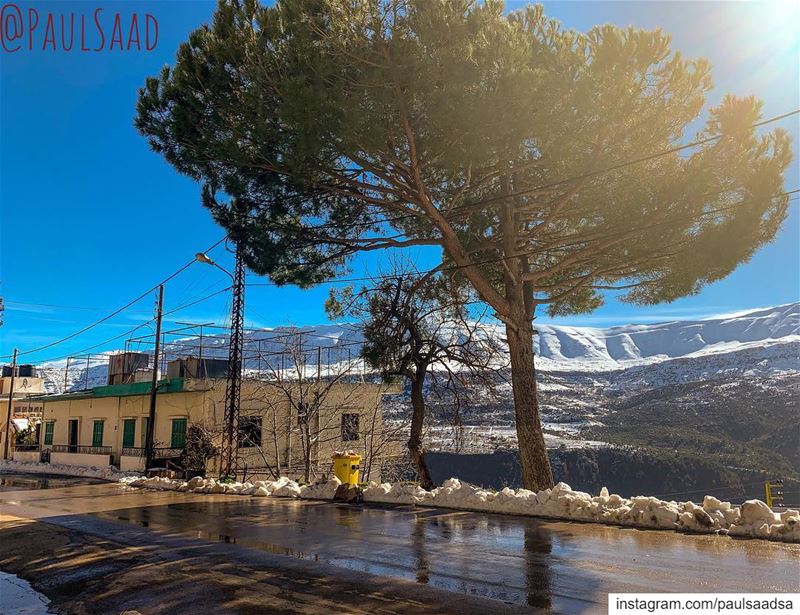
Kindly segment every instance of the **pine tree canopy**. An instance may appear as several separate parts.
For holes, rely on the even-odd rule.
[[[643,304],[675,300],[725,276],[774,236],[788,212],[782,177],[791,160],[791,142],[783,129],[756,130],[763,104],[754,97],[725,96],[717,107],[705,105],[712,83],[709,62],[683,58],[664,32],[601,25],[585,33],[564,29],[537,5],[510,12],[497,0],[280,0],[271,8],[250,0],[220,2],[212,23],[193,32],[179,50],[174,64],[146,82],[138,98],[137,128],[176,169],[202,183],[204,202],[241,247],[248,267],[281,283],[312,285],[343,272],[351,255],[368,250],[440,246],[443,270],[467,281],[506,323],[520,320],[513,296],[521,296],[527,319],[540,304],[554,314],[586,312],[599,306],[606,289],[624,289],[623,299]],[[629,165],[622,164],[714,135],[723,135],[696,147]]]

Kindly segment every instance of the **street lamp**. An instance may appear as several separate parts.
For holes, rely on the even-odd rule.
[[[205,264],[213,266],[217,268],[233,279],[234,275],[232,274],[226,269],[221,266],[208,256],[204,253],[198,252],[195,256],[196,261]],[[237,260],[238,258],[238,251],[237,253]]]
[[[239,248],[237,243],[235,253],[235,267],[233,275],[204,253],[197,253],[195,257],[198,262],[214,266],[227,274],[233,280],[232,291],[230,341],[225,403],[224,426],[224,432],[221,450],[220,476],[234,476],[238,445],[238,426],[241,384],[244,313],[244,267]]]

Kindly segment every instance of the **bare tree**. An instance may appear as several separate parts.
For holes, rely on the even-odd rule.
[[[363,450],[369,461],[384,450],[381,421],[380,395],[355,385],[360,381],[356,376],[360,360],[337,349],[338,356],[324,365],[320,360],[321,348],[305,342],[303,334],[294,334],[284,341],[283,350],[266,363],[266,369],[255,378],[248,379],[241,413],[246,424],[248,419],[258,420],[258,428],[251,424],[249,434],[240,428],[240,448],[253,448],[272,477],[299,469],[303,479],[308,482],[315,478],[320,468],[320,456],[353,442],[353,449]],[[342,415],[354,416],[354,431],[346,433]],[[372,406],[362,396],[376,394]],[[266,422],[268,427],[265,439],[262,431]],[[361,413],[365,405],[369,410],[368,414]]]
[[[362,354],[368,364],[379,371],[386,380],[398,377],[405,378],[410,383],[412,414],[408,447],[421,485],[429,490],[433,484],[424,457],[422,437],[426,414],[426,388],[449,391],[455,401],[477,380],[491,388],[494,380],[489,368],[501,355],[497,341],[480,321],[485,312],[470,314],[470,307],[475,305],[464,286],[457,285],[454,279],[430,274],[422,274],[409,265],[397,262],[391,274],[377,277],[371,283],[355,293],[351,287],[339,292],[333,291],[326,307],[331,317],[339,317],[345,314],[365,319],[364,330],[365,341]]]
[[[186,441],[180,456],[180,464],[186,473],[196,475],[205,476],[207,462],[217,454],[217,448],[213,444],[215,436],[221,434],[215,434],[215,430],[211,429],[206,425],[197,423],[188,426],[186,437]]]

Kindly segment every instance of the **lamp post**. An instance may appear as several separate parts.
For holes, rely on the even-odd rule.
[[[151,385],[147,429],[145,435],[145,474],[153,463],[154,455],[154,438],[156,418],[157,395],[158,387],[158,374],[160,351],[160,345],[163,311],[164,285],[160,284],[156,308],[156,328],[155,337],[154,360],[151,379]]]
[[[235,472],[235,464],[238,448],[238,430],[241,382],[244,317],[244,264],[237,244],[235,251],[235,266],[233,275],[203,253],[196,254],[196,261],[214,266],[229,275],[233,282],[232,288],[231,321],[226,391],[225,397],[224,428],[221,450],[220,476],[233,476]]]
[[[8,455],[10,439],[12,435],[11,422],[13,397],[14,393],[15,377],[17,369],[17,360],[18,350],[15,348],[13,352],[13,358],[11,370],[11,375],[10,388],[8,394],[8,399],[6,425],[6,435],[4,445],[3,460],[8,459]]]

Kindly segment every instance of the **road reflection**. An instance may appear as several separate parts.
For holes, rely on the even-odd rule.
[[[181,503],[162,506],[132,508],[95,514],[100,517],[147,527],[156,531],[186,535],[206,540],[233,543],[282,555],[323,562],[353,570],[403,578],[451,591],[497,599],[505,602],[548,607],[552,606],[550,562],[554,555],[551,534],[535,520],[434,509],[388,509],[380,507],[231,498],[227,501]]]
[[[412,548],[414,553],[416,573],[415,577],[418,583],[428,584],[430,579],[429,574],[429,562],[425,546],[425,536],[426,524],[424,520],[416,517],[413,523],[412,540]]]
[[[548,609],[552,608],[551,583],[551,577],[549,561],[553,548],[551,532],[544,530],[540,527],[533,526],[524,528],[524,542],[527,590],[527,605]]]
[[[81,477],[69,477],[65,476],[44,474],[40,475],[35,475],[7,474],[0,474],[0,491],[36,490],[45,489],[53,489],[79,485],[97,484],[107,482],[100,479],[89,478]]]

